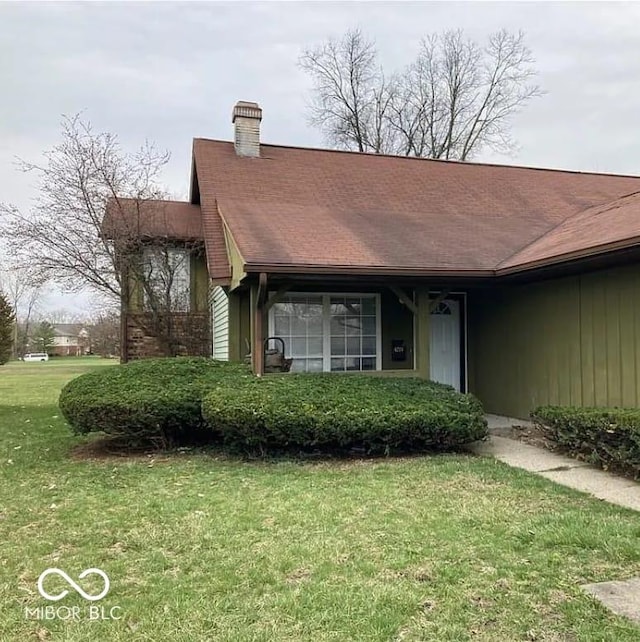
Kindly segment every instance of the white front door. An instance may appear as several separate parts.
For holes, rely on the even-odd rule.
[[[432,311],[430,318],[430,379],[435,381],[453,386],[456,390],[460,390],[461,373],[460,330],[460,301],[445,299],[439,303],[436,309]]]

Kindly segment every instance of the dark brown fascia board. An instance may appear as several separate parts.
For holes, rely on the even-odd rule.
[[[117,236],[113,234],[101,232],[98,237],[112,241],[128,241],[146,245],[157,243],[165,243],[169,241],[172,241],[188,243],[199,243],[204,245],[205,240],[203,236],[194,237],[190,236],[169,236],[157,234],[155,235],[140,235],[135,237],[131,236]]]
[[[265,272],[271,274],[330,275],[387,277],[388,276],[419,277],[450,277],[454,278],[479,277],[490,277],[495,275],[495,270],[463,270],[431,269],[398,267],[318,266],[283,264],[260,264],[244,263],[244,270],[246,274]]]
[[[200,194],[195,157],[195,153],[196,152],[192,151],[192,155],[191,172],[190,181],[189,202],[193,205],[200,205]]]
[[[568,264],[574,265],[582,261],[589,262],[609,256],[614,258],[617,253],[639,249],[640,236],[634,238],[560,255],[506,268],[478,270],[461,270],[395,267],[325,266],[317,266],[285,264],[259,264],[245,263],[244,270],[246,274],[265,272],[271,274],[306,275],[363,276],[384,278],[389,277],[449,278],[454,279],[488,279],[493,280],[509,277],[524,276],[528,273],[535,273],[541,270],[550,271],[554,269],[561,269]]]

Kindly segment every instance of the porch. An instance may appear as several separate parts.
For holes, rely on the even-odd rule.
[[[259,281],[243,289],[231,290],[228,300],[229,359],[239,361],[250,353],[252,368],[260,376],[271,369],[265,362],[265,348],[284,348],[284,356],[292,361],[291,371],[332,372],[358,372],[394,376],[419,376],[448,384],[463,392],[469,389],[467,337],[467,293],[463,289],[389,282],[381,283],[326,281],[317,284],[302,280],[285,282],[269,281],[263,274]],[[214,319],[214,342],[216,336]]]

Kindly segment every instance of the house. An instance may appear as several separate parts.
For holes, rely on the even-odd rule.
[[[89,349],[89,332],[83,324],[71,323],[59,323],[57,324],[52,324],[53,330],[53,335],[52,344],[49,350],[50,354],[58,356],[80,356],[86,354]]]
[[[196,341],[182,351],[241,361],[249,351],[255,373],[264,372],[263,345],[267,337],[280,337],[296,371],[368,371],[391,375],[428,377],[477,394],[488,411],[523,418],[538,404],[640,406],[640,177],[410,158],[263,144],[260,139],[262,111],[256,103],[240,102],[233,109],[234,142],[195,138],[189,203],[163,202],[162,230],[149,214],[147,237],[175,238],[177,252],[185,239],[201,239],[203,250],[192,255],[183,281],[189,283],[189,309],[180,313],[197,321]],[[146,336],[135,319],[142,314],[139,292],[123,309],[123,359],[154,354],[154,337]]]

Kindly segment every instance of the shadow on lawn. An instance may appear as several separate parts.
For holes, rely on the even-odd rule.
[[[352,462],[404,459],[452,454],[460,454],[470,456],[466,445],[461,445],[457,448],[444,450],[431,448],[427,449],[396,448],[385,451],[368,452],[365,448],[338,448],[318,450],[309,449],[305,450],[297,449],[258,451],[241,451],[228,449],[219,444],[196,444],[173,448],[162,448],[150,443],[146,444],[138,443],[134,445],[126,439],[101,435],[95,435],[90,439],[71,448],[70,455],[73,460],[83,461],[100,460],[136,460],[145,461],[151,458],[156,462],[164,461],[170,462],[188,455],[198,454],[218,459],[249,462],[264,462],[299,461],[304,463],[311,462]]]

